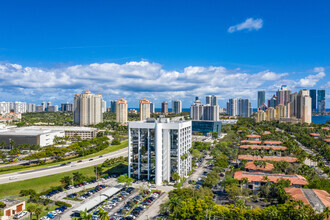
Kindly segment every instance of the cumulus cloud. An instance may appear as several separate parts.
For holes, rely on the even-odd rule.
[[[229,27],[228,32],[231,33],[238,31],[245,30],[251,31],[254,30],[258,30],[262,28],[263,26],[263,20],[259,18],[258,19],[248,18],[243,22],[239,24],[235,25]]]
[[[222,66],[189,66],[180,71],[165,70],[161,64],[144,61],[138,62],[128,62],[123,64],[111,63],[97,63],[86,65],[77,65],[66,67],[48,68],[26,67],[17,64],[5,63],[0,63],[0,89],[3,100],[0,101],[23,101],[36,103],[51,100],[55,103],[68,102],[72,102],[74,94],[89,89],[94,93],[98,93],[102,94],[105,100],[109,101],[123,96],[127,98],[131,107],[137,106],[138,99],[144,97],[148,97],[158,105],[163,101],[169,101],[173,99],[180,99],[187,103],[186,106],[193,102],[193,97],[198,96],[203,97],[209,94],[214,94],[218,96],[220,100],[225,100],[232,97],[241,97],[255,99],[257,90],[261,88],[266,88],[270,86],[286,80],[288,73],[278,73],[267,70],[254,73],[247,73],[238,68],[234,69],[228,69]],[[319,72],[318,74],[309,76],[299,81],[301,85],[309,86],[314,85],[320,78],[324,77],[324,72]]]
[[[320,72],[314,75],[309,75],[304,78],[299,80],[298,86],[303,87],[312,87],[316,85],[319,80],[323,79],[326,75],[323,71],[325,70],[320,68],[318,69]]]

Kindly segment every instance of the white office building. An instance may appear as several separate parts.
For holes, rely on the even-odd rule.
[[[191,156],[188,150],[191,148],[192,126],[191,121],[171,121],[167,118],[160,118],[156,119],[149,119],[145,121],[133,122],[129,122],[129,148],[128,159],[129,157],[128,175],[133,178],[154,181],[156,185],[160,185],[165,181],[172,181],[171,177],[174,173],[178,173],[182,177],[186,176],[191,169]]]

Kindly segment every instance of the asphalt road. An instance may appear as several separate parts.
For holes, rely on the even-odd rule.
[[[120,150],[103,155],[103,157],[94,157],[93,160],[89,160],[92,158],[84,159],[80,163],[76,162],[72,162],[71,164],[63,166],[57,165],[38,169],[18,172],[0,175],[0,184],[10,183],[13,182],[25,180],[35,178],[51,175],[66,172],[83,168],[87,167],[94,166],[101,164],[107,159],[114,158],[122,156],[127,156],[128,154],[128,148],[125,148]]]

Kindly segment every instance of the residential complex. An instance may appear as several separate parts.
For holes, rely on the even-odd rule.
[[[161,107],[161,112],[165,114],[169,113],[168,112],[168,102],[162,102]]]
[[[264,104],[265,104],[265,91],[258,91],[257,108],[258,106],[258,108]]]
[[[160,118],[156,119],[150,119],[143,121],[129,123],[129,155],[128,176],[134,178],[148,180],[154,180],[157,186],[158,185],[165,181],[171,181],[172,174],[177,173],[181,177],[186,176],[191,169],[191,157],[189,150],[191,147],[191,142],[192,128],[191,121],[171,121],[167,118]]]
[[[324,113],[326,112],[325,105],[325,90],[318,90],[317,93],[317,100],[318,112],[320,113]]]
[[[200,100],[196,100],[192,106],[191,104],[190,111],[190,116],[192,120],[204,120],[215,121],[219,121],[219,106],[217,105],[205,104],[207,105],[202,105],[202,103]]]
[[[182,112],[182,101],[178,100],[174,100],[176,101],[172,101],[172,113],[176,113],[177,114]]]
[[[140,120],[142,121],[148,119],[146,118],[150,118],[150,104],[149,100],[144,97],[142,100],[141,98],[139,103],[140,115]]]
[[[282,86],[281,89],[277,91],[277,97],[273,96],[272,101],[270,99],[268,108],[264,110],[258,109],[258,112],[256,114],[256,122],[264,121],[268,121],[277,120],[284,122],[289,122],[294,123],[298,122],[303,123],[311,123],[312,115],[312,100],[309,94],[309,90],[304,89],[299,91],[299,93],[292,93],[288,90],[286,86]]]
[[[66,102],[68,103],[62,103],[61,106],[61,111],[65,111],[72,112],[73,110],[73,105],[74,104],[70,103]]]
[[[102,105],[102,95],[98,94],[96,95],[92,93],[88,90],[87,89],[84,93],[80,94],[76,94],[74,98],[74,123],[81,126],[87,126],[100,123],[103,122]]]
[[[121,123],[127,123],[128,121],[128,108],[127,99],[124,99],[122,96],[119,100],[118,98],[116,102],[116,108],[115,106],[116,112],[116,122]]]
[[[231,100],[230,98],[227,104],[227,114],[229,114],[231,116],[250,117],[253,111],[252,110],[251,104],[249,100],[250,99],[232,98]]]

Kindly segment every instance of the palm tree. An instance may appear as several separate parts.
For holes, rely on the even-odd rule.
[[[34,205],[30,205],[27,207],[27,211],[30,212],[30,220],[32,220],[33,214],[36,210],[36,206]]]
[[[36,214],[37,220],[38,220],[40,215],[41,215],[43,211],[43,207],[42,206],[38,206],[35,211],[35,216]]]
[[[5,146],[6,145],[4,141],[2,141],[0,145],[2,148],[2,150]]]
[[[176,182],[180,179],[180,177],[178,173],[176,172],[175,171],[172,175],[172,179]]]
[[[108,220],[109,219],[108,214],[108,212],[107,212],[102,209],[100,209],[99,214],[98,212],[100,219],[101,220]]]
[[[245,177],[241,179],[242,183],[241,186],[241,190],[243,187],[243,185],[248,183],[248,179],[249,178]]]
[[[89,215],[86,208],[85,211],[80,212],[80,216],[79,220],[92,220],[92,216],[90,213]]]
[[[11,150],[15,145],[15,141],[11,139],[10,140],[10,144]]]
[[[70,185],[70,183],[72,180],[73,179],[69,176],[65,176],[59,181],[65,186]]]

